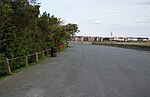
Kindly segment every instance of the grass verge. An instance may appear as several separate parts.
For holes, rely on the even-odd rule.
[[[150,42],[94,42],[97,44],[119,44],[130,45],[143,46],[150,46]]]
[[[40,63],[43,62],[43,61],[48,59],[51,58],[49,54],[47,57],[46,55],[44,59],[40,59],[39,61],[35,62],[34,62],[28,65],[30,66],[26,67],[23,67],[19,69],[14,70],[11,75],[8,75],[0,77],[0,81],[5,79],[6,78],[10,77],[10,76],[22,71],[34,66],[35,65]],[[71,46],[67,45],[65,45],[64,48],[58,50],[58,53],[61,52],[67,48]]]
[[[22,71],[32,67],[35,65],[40,63],[44,61],[45,60],[49,59],[50,57],[50,55],[47,56],[46,55],[44,59],[40,59],[39,61],[35,62],[34,62],[28,65],[30,66],[26,67],[22,67],[13,71],[11,75],[7,75],[0,77],[0,81],[5,79],[6,78],[10,77],[10,76]]]

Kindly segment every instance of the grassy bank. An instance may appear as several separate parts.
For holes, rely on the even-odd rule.
[[[26,67],[22,67],[13,71],[11,75],[7,75],[3,76],[0,77],[0,81],[10,76],[22,71],[32,67],[35,65],[40,63],[44,61],[45,60],[49,59],[50,58],[50,54],[49,56],[45,56],[45,58],[43,59],[38,60],[40,61],[34,62],[28,65],[30,66]]]
[[[132,49],[141,50],[146,51],[150,51],[150,42],[93,42],[92,44],[100,45],[111,46],[123,48]]]
[[[30,64],[29,65],[28,67],[22,67],[13,71],[11,75],[0,76],[0,81],[8,77],[10,77],[10,76],[22,71],[30,68],[48,59],[51,58],[50,53],[49,55],[44,57],[44,58]],[[71,46],[68,45],[64,45],[62,49],[58,49],[58,52],[57,53],[61,52],[67,48]]]
[[[118,44],[131,45],[144,46],[150,46],[150,42],[93,42],[93,44],[99,44],[103,45],[104,44],[109,44],[107,45],[111,44],[109,45],[114,44]]]

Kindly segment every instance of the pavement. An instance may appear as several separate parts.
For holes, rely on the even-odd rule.
[[[28,69],[11,76],[0,82],[0,97],[150,97],[150,53],[134,50],[113,47],[93,45],[89,44],[73,43],[70,48],[68,48],[64,51],[58,54],[56,58],[51,58],[47,60]]]

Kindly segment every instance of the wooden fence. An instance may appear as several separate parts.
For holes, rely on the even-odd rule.
[[[44,51],[33,53],[35,54],[31,54],[24,56],[23,56],[12,58],[10,59],[6,58],[6,63],[5,61],[6,65],[5,63],[6,68],[6,72],[9,74],[12,74],[11,66],[9,66],[14,64],[10,64],[10,61],[19,59],[24,58],[25,58],[25,63],[26,61],[25,66],[28,67],[29,65],[29,57],[34,56],[35,56],[35,61],[38,61],[39,59],[39,54],[41,54],[43,59],[44,59],[45,55],[48,55],[50,54],[51,49],[46,49],[48,50],[42,50]],[[45,53],[46,53],[47,54],[45,54]]]

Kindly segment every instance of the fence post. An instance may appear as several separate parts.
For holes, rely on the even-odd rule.
[[[47,50],[47,55],[49,55],[49,50]]]
[[[6,62],[7,72],[8,74],[12,74],[9,62],[8,58],[6,58]]]
[[[36,52],[36,61],[38,61],[38,52]]]
[[[26,67],[28,67],[28,56],[25,56],[26,62]]]
[[[42,57],[44,60],[44,51],[42,51]]]

